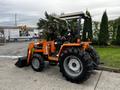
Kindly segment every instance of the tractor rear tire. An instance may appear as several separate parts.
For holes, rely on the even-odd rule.
[[[89,51],[88,52],[97,66],[98,65],[100,64],[100,56],[99,55],[93,46],[90,45],[89,47]]]
[[[75,83],[80,83],[86,80],[87,79],[87,75],[91,75],[89,74],[88,73],[87,64],[85,59],[84,58],[84,53],[85,53],[84,51],[80,51],[80,49],[78,48],[74,48],[74,47],[72,48],[68,48],[64,50],[61,54],[59,59],[59,63],[60,71],[67,80],[72,82]],[[87,58],[86,56],[85,58]]]
[[[44,68],[45,63],[42,56],[39,54],[34,54],[31,62],[31,66],[33,70],[39,72],[43,70]]]

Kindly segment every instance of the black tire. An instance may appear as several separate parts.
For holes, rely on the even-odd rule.
[[[88,57],[84,57],[85,52],[84,51],[80,51],[80,49],[78,48],[73,48],[75,47],[71,48],[68,48],[64,50],[61,54],[59,59],[59,63],[60,71],[67,80],[72,82],[75,83],[80,83],[86,80],[87,78],[88,72],[87,65],[86,61],[88,61],[84,59],[88,59]],[[80,62],[78,63],[81,64],[81,67],[80,66],[78,70],[81,68],[81,70],[80,73],[76,74],[75,75],[73,71],[73,75],[69,73],[68,72],[66,69],[65,64],[66,58],[70,57],[68,56],[73,56],[74,58],[73,59],[77,58],[76,59],[76,62]],[[67,64],[69,64],[71,59],[69,59],[69,63]]]
[[[100,56],[99,55],[93,46],[90,45],[89,48],[88,52],[97,66],[98,65],[100,64]]]
[[[43,70],[44,68],[45,63],[42,56],[39,54],[34,54],[31,62],[31,66],[33,70],[39,72]],[[36,66],[35,64],[36,62]]]

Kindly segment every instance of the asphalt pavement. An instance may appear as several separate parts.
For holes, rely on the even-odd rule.
[[[0,90],[120,90],[120,74],[118,73],[109,72],[105,71],[93,71],[92,75],[90,76],[88,80],[83,83],[79,84],[72,83],[65,80],[65,79],[59,71],[59,67],[57,66],[52,66],[46,65],[46,66],[43,72],[36,72],[32,70],[30,66],[28,67],[21,68],[17,68],[14,64],[17,60],[17,57],[21,56],[25,56],[27,52],[27,47],[29,42],[19,42],[15,43],[8,43],[2,46],[0,46]]]

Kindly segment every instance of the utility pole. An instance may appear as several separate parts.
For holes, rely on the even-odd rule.
[[[17,14],[15,12],[15,26],[17,26]]]

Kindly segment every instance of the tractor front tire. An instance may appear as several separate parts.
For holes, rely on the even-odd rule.
[[[72,82],[75,83],[80,83],[86,80],[86,78],[88,74],[87,65],[86,60],[84,60],[84,51],[80,51],[80,49],[78,48],[74,48],[75,47],[71,48],[68,48],[64,50],[61,54],[59,59],[59,63],[60,71],[67,80]]]
[[[31,66],[33,70],[39,72],[43,70],[44,68],[45,63],[42,56],[39,54],[34,54],[31,62]]]

